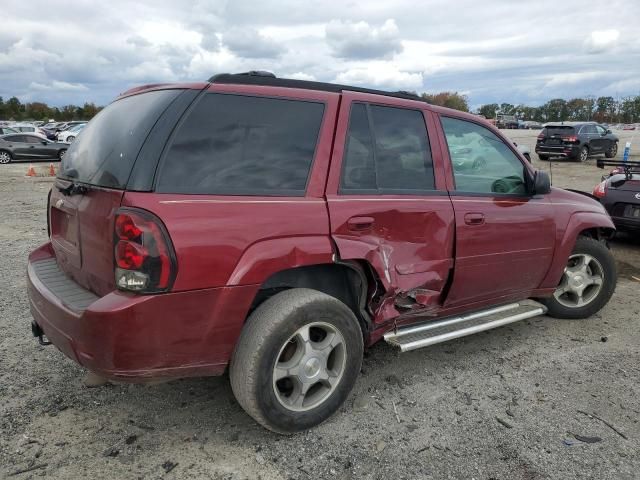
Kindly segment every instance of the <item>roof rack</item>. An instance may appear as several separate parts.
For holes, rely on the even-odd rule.
[[[606,166],[622,167],[624,173],[627,180],[631,179],[633,173],[640,173],[640,162],[636,161],[621,161],[601,159],[597,159],[596,163],[598,168],[604,169],[605,165]]]
[[[423,98],[413,93],[406,91],[400,91],[392,92],[338,84],[304,80],[281,78],[276,77],[272,72],[264,71],[251,71],[237,74],[225,73],[216,74],[208,79],[209,83],[251,85],[272,86],[291,88],[295,88],[340,93],[345,90],[363,93],[373,94],[424,102],[429,103]]]

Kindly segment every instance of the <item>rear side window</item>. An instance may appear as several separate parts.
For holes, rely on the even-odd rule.
[[[382,194],[414,194],[434,190],[434,173],[430,147],[423,114],[419,111],[400,108],[354,103],[351,110],[349,127],[347,135],[342,171],[340,193],[347,194],[375,193]]]
[[[275,98],[209,93],[202,98],[182,123],[167,149],[161,168],[156,187],[157,192],[230,195],[285,195],[300,196],[304,195],[313,159],[324,110],[324,103]]]
[[[173,100],[180,94],[181,90],[159,90],[123,98],[112,103],[91,120],[72,144],[63,158],[60,176],[76,181],[106,187],[121,189],[125,187],[137,156],[148,134],[160,116]]]

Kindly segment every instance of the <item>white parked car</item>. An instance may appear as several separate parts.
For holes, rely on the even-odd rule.
[[[72,143],[78,135],[87,124],[79,124],[69,129],[62,131],[57,134],[57,138],[58,142],[67,143]]]
[[[39,128],[31,124],[21,124],[17,123],[19,124],[14,124],[10,125],[11,129],[24,133],[31,133],[39,136],[46,139],[47,138],[45,132]]]

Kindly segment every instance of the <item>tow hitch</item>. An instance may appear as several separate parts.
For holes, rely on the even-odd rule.
[[[34,337],[37,337],[38,339],[39,344],[44,346],[51,345],[51,341],[45,340],[45,336],[44,332],[40,326],[36,323],[32,321],[31,326],[32,332]]]

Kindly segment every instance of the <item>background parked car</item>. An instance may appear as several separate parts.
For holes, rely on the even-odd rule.
[[[18,160],[62,159],[68,147],[68,144],[53,142],[38,135],[25,133],[4,135],[0,137],[0,164],[6,164],[12,161]]]
[[[45,132],[41,129],[30,124],[13,124],[10,128],[19,132],[35,134],[42,137],[46,137]]]
[[[583,162],[593,155],[603,154],[608,158],[613,158],[617,154],[618,138],[608,129],[594,122],[563,122],[561,123],[547,123],[537,138],[535,150],[541,160],[546,160],[555,156],[563,157]]]
[[[4,135],[8,134],[19,133],[19,131],[10,127],[6,127],[2,126],[4,127],[0,127],[0,135]]]
[[[606,166],[615,166],[608,175],[603,176],[602,182],[596,185],[593,191],[593,195],[598,198],[611,217],[618,230],[635,231],[640,233],[640,162],[632,161],[608,161],[598,160],[597,165],[600,169]]]
[[[63,143],[69,143],[73,142],[73,141],[86,125],[86,123],[80,123],[82,124],[77,124],[66,130],[62,131],[57,134],[57,141]]]

